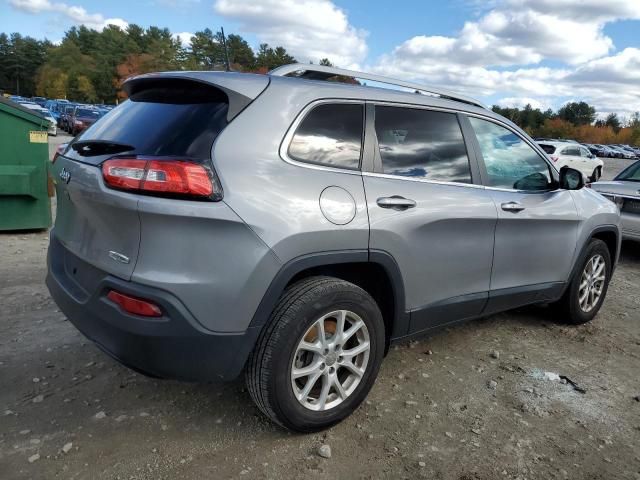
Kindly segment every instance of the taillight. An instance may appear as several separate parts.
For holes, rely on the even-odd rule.
[[[162,316],[162,312],[159,306],[147,300],[142,299],[123,294],[112,289],[107,295],[107,298],[121,307],[125,311],[132,314],[149,317],[158,317]]]
[[[119,189],[164,196],[177,196],[203,198],[219,201],[222,197],[222,190],[213,172],[202,165],[190,161],[174,159],[132,158],[116,158],[105,161],[102,167],[103,177],[108,187]]]
[[[559,158],[560,157],[556,156],[553,155],[551,156],[550,157],[553,162],[557,162]]]
[[[61,144],[56,147],[54,155],[52,159],[52,164],[53,162],[54,164],[58,157],[62,155],[66,149],[68,144],[69,143],[65,143]]]

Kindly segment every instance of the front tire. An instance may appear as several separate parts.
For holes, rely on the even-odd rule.
[[[611,275],[612,266],[610,253],[605,243],[598,239],[592,239],[589,244],[576,272],[567,289],[557,305],[561,321],[572,324],[581,324],[591,321],[597,314],[605,299]]]
[[[366,397],[376,379],[383,356],[385,344],[384,322],[377,304],[369,294],[354,284],[331,277],[311,277],[295,283],[286,289],[271,316],[248,362],[246,381],[250,395],[260,410],[272,420],[288,429],[301,432],[314,432],[330,427],[350,415]]]
[[[593,172],[591,176],[591,182],[596,182],[600,179],[601,175],[601,171],[600,167],[596,167]]]

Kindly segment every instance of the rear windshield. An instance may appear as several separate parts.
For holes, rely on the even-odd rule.
[[[227,125],[228,100],[225,94],[213,87],[192,82],[175,82],[174,84],[155,86],[137,92],[126,101],[108,113],[78,137],[78,142],[89,142],[93,140],[131,146],[127,153],[142,155],[190,157],[200,159],[209,159],[211,155],[211,148],[216,137]]]
[[[76,116],[87,117],[93,117],[93,116],[97,117],[100,115],[99,111],[95,110],[85,109],[77,109],[76,112]]]
[[[539,145],[547,154],[551,154],[555,153],[556,148],[554,146],[546,144],[539,144]]]

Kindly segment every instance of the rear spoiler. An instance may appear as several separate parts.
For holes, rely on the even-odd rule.
[[[228,122],[235,117],[266,89],[270,81],[270,77],[265,75],[232,72],[194,71],[187,72],[168,72],[152,73],[136,76],[126,80],[123,85],[123,90],[130,96],[159,84],[172,80],[189,81],[210,85],[220,90],[227,96],[229,105],[227,117]]]

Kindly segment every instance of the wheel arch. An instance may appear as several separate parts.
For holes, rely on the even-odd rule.
[[[294,282],[310,276],[319,275],[333,276],[355,284],[369,293],[379,305],[385,322],[386,349],[392,339],[406,335],[409,327],[409,315],[406,311],[404,285],[400,270],[394,258],[388,253],[383,251],[355,250],[320,252],[297,257],[286,263],[275,276],[263,297],[248,327],[261,329],[266,325],[272,312],[285,289]]]
[[[592,239],[597,239],[602,240],[606,245],[611,255],[612,269],[611,274],[613,274],[619,253],[621,239],[618,227],[614,225],[602,225],[595,228],[585,237],[586,239],[581,248],[579,255],[576,256],[567,285],[569,285],[575,276],[577,271],[580,267],[581,263],[585,256],[586,251]]]

